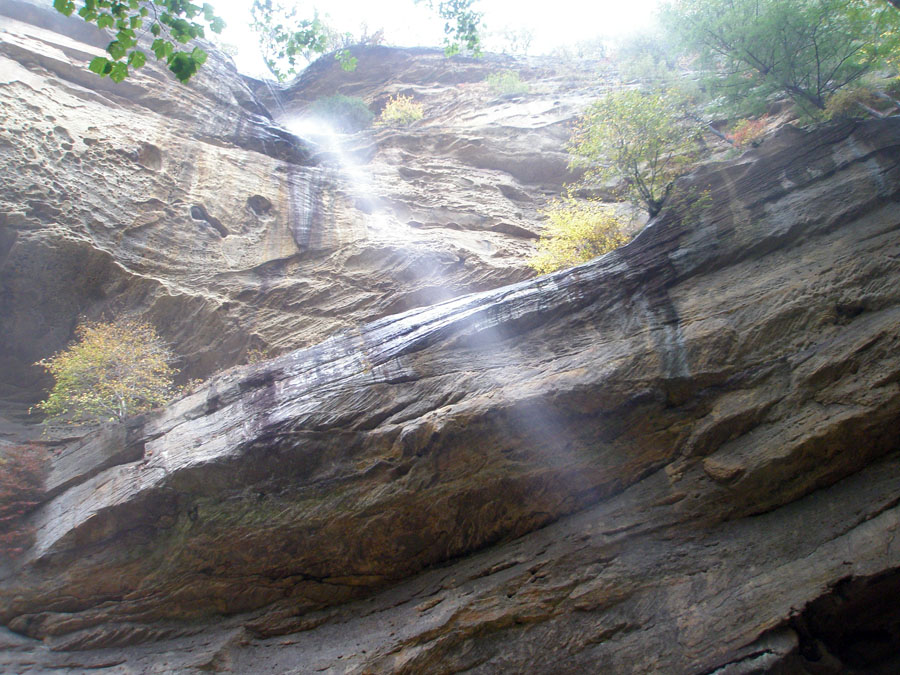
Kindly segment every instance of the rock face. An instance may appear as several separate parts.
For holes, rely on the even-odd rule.
[[[895,666],[900,618],[894,598],[900,589],[897,484],[900,477],[900,217],[900,119],[838,125],[807,134],[788,127],[736,161],[705,166],[678,184],[676,202],[625,248],[573,270],[386,318],[267,363],[231,371],[153,417],[88,437],[56,458],[48,487],[54,498],[33,515],[37,544],[2,583],[0,618],[12,631],[44,642],[7,635],[6,668],[33,662],[78,668],[120,663],[132,672],[196,668],[242,672],[512,672],[827,672]],[[709,190],[709,206],[692,196]]]
[[[535,80],[534,93],[509,99],[489,94],[484,76],[512,63],[501,58],[446,60],[438,50],[371,49],[362,54],[357,74],[318,66],[295,89],[279,90],[251,81],[267,99],[276,121],[230,64],[214,57],[186,87],[153,62],[118,86],[87,71],[85,65],[109,40],[87,24],[20,0],[8,0],[0,9],[0,152],[4,175],[0,196],[0,399],[22,405],[39,400],[48,381],[33,364],[68,343],[80,314],[94,319],[122,312],[152,321],[182,358],[185,378],[201,378],[245,360],[248,349],[269,349],[273,354],[309,344],[365,321],[473,291],[497,287],[532,275],[524,262],[539,228],[539,208],[569,180],[562,148],[571,120],[598,85],[571,86],[570,81],[533,66],[521,71]],[[410,92],[426,106],[426,118],[409,129],[376,128],[345,137],[328,134],[302,114],[313,99],[336,93],[363,95],[376,110],[394,92]]]
[[[900,665],[900,499],[900,118],[837,124],[806,133],[787,126],[737,160],[705,165],[677,184],[668,207],[630,245],[580,267],[380,318],[267,362],[230,369],[164,410],[59,447],[53,459],[46,502],[31,515],[35,545],[0,574],[0,666],[5,672],[104,668],[111,672],[343,672],[352,673],[545,672],[800,673],[895,672]],[[393,203],[419,188],[393,185],[397,174],[429,164],[422,154],[414,165],[381,163],[370,186],[374,201]],[[439,134],[437,127],[376,133],[376,157]],[[312,175],[320,150],[286,142],[298,155],[280,161]],[[10,261],[32,231],[6,216]],[[211,194],[202,207],[230,233],[238,228],[222,214]],[[292,92],[280,119],[288,125],[301,96]],[[440,176],[461,159],[450,152],[438,161]],[[281,133],[260,122],[260,135]]]

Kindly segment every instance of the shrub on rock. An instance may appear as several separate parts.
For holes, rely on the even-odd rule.
[[[335,130],[347,133],[352,133],[370,127],[375,114],[369,109],[364,100],[358,97],[351,97],[338,94],[317,99],[309,108],[309,112],[312,116],[328,122]]]
[[[629,238],[615,214],[607,206],[594,202],[579,202],[570,196],[563,200],[554,202],[544,213],[548,219],[548,224],[537,245],[537,252],[528,262],[540,275],[585,262],[625,244]]]
[[[411,96],[405,96],[399,95],[389,99],[379,117],[378,123],[387,126],[407,126],[424,117],[424,108],[422,104],[415,102]]]
[[[177,372],[172,366],[175,356],[150,323],[130,319],[123,319],[113,322],[82,323],[76,329],[76,341],[50,358],[37,362],[53,375],[55,383],[47,398],[35,407],[47,415],[47,421],[62,421],[74,424],[118,420],[165,404],[179,392],[172,381]]]
[[[522,81],[518,73],[511,71],[502,71],[504,72],[492,73],[486,77],[486,81],[491,92],[498,95],[525,94],[531,89],[527,82]]]

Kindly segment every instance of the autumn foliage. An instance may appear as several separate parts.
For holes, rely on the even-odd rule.
[[[33,532],[25,523],[25,518],[32,509],[39,504],[42,495],[46,462],[46,453],[43,448],[34,444],[7,446],[0,450],[0,559],[12,557],[21,553],[30,545]]]
[[[47,398],[35,407],[48,416],[48,420],[81,423],[120,420],[165,404],[179,392],[172,382],[177,370],[170,365],[176,357],[150,324],[132,319],[123,319],[110,323],[83,323],[76,328],[76,341],[50,358],[37,362],[53,375],[55,384]]]
[[[755,120],[749,119],[742,119],[736,123],[728,137],[736,147],[742,148],[757,144],[765,134],[767,125],[769,121],[767,114]]]
[[[378,119],[378,124],[386,126],[407,126],[424,117],[424,108],[422,104],[415,102],[411,96],[406,96],[398,95],[389,99]]]
[[[541,274],[576,265],[608,252],[625,244],[629,239],[617,217],[608,207],[596,202],[580,202],[571,197],[553,202],[544,213],[548,220],[546,227],[537,245],[537,251],[529,262],[530,266]]]

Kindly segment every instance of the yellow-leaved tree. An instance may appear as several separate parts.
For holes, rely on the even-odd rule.
[[[62,421],[74,424],[119,420],[164,404],[179,392],[172,380],[178,371],[172,366],[175,356],[150,323],[132,319],[120,319],[113,322],[85,322],[76,327],[76,341],[50,358],[37,362],[53,375],[55,383],[47,398],[35,407],[47,415],[47,421]]]
[[[625,244],[629,239],[619,220],[610,208],[597,202],[580,202],[569,196],[552,203],[544,213],[549,221],[537,244],[537,252],[528,262],[540,275],[576,265],[608,252]]]

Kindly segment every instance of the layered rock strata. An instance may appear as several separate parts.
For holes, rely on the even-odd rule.
[[[0,146],[3,171],[0,202],[0,400],[21,407],[40,399],[48,380],[33,364],[68,343],[80,315],[92,320],[124,313],[151,321],[180,356],[185,378],[201,378],[245,360],[249,350],[277,353],[313,343],[365,321],[473,291],[497,287],[532,275],[525,262],[539,229],[539,210],[568,178],[562,146],[570,122],[598,84],[569,85],[562,77],[550,77],[530,94],[512,98],[492,95],[483,81],[488,73],[516,64],[508,60],[445,59],[438,50],[371,49],[360,55],[360,72],[349,74],[319,66],[290,90],[243,80],[226,58],[215,52],[189,85],[180,85],[154,61],[118,85],[85,70],[89,59],[102,53],[109,37],[81,21],[22,0],[6,0],[0,8]],[[410,90],[426,107],[426,118],[409,129],[374,128],[349,136],[335,135],[303,114],[311,101],[335,93],[362,95],[377,110],[389,94]],[[543,71],[530,67],[521,72],[536,80]],[[271,112],[260,101],[253,89],[258,87]]]
[[[668,208],[628,246],[571,270],[385,318],[263,364],[231,370],[157,415],[83,439],[56,457],[48,485],[52,498],[33,515],[36,544],[0,582],[0,621],[7,626],[3,667],[116,667],[129,672],[196,669],[241,672],[835,672],[896,666],[900,620],[894,597],[899,589],[900,474],[900,119],[835,124],[809,133],[787,127],[735,161],[705,165],[678,185]]]

